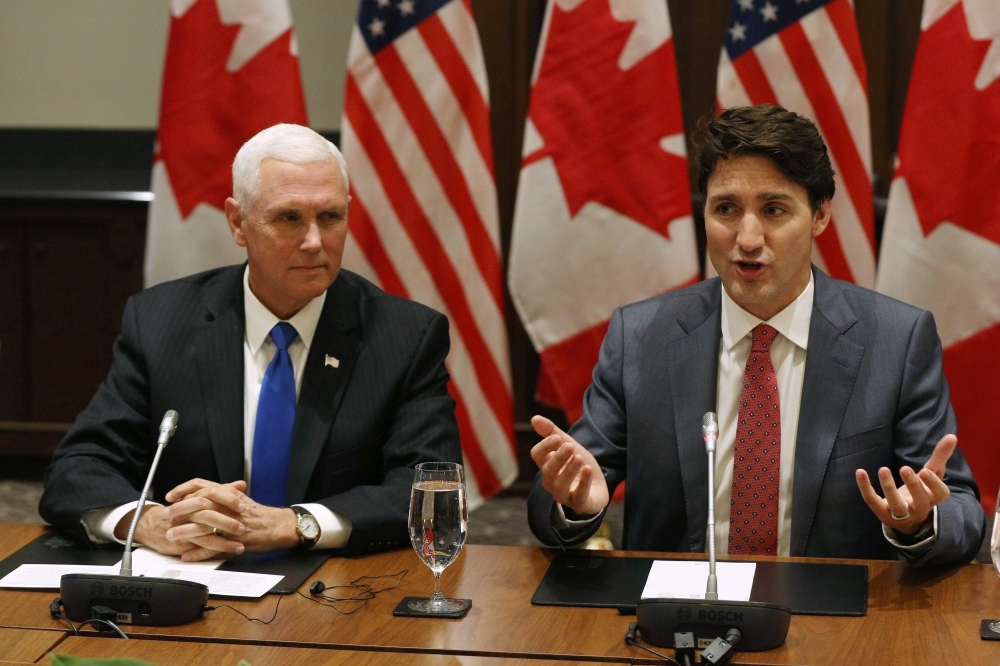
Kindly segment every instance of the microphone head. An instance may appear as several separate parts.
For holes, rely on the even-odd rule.
[[[712,412],[708,412],[704,414],[702,423],[703,437],[717,437],[719,432],[717,417],[716,413]]]
[[[160,432],[168,431],[171,436],[173,435],[178,423],[179,417],[178,412],[174,410],[168,410],[165,414],[161,422],[160,428]]]

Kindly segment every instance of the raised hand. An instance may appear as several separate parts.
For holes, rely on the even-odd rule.
[[[532,418],[532,426],[543,439],[532,448],[531,457],[542,472],[543,487],[552,494],[556,501],[580,514],[591,515],[599,513],[609,504],[609,491],[604,477],[596,460],[591,453],[547,418],[537,415]]]
[[[877,474],[884,494],[884,499],[877,494],[865,470],[859,468],[856,472],[856,480],[864,500],[882,523],[892,529],[905,534],[915,534],[929,517],[934,507],[950,496],[950,490],[943,480],[947,463],[957,445],[957,436],[950,434],[944,436],[937,444],[928,462],[916,473],[910,466],[903,466],[899,472],[904,484],[897,489],[890,470],[883,466]]]

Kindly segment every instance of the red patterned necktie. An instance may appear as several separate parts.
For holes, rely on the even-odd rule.
[[[777,555],[778,531],[778,506],[781,438],[778,383],[770,353],[771,346],[778,333],[774,328],[765,324],[760,324],[752,330],[752,348],[745,368],[735,441],[729,541],[728,554]]]

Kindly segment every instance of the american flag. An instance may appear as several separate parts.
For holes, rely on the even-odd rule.
[[[718,72],[717,102],[721,108],[766,103],[777,104],[813,120],[825,139],[836,174],[837,195],[832,204],[833,222],[823,234],[815,239],[813,261],[831,275],[872,289],[875,279],[874,220],[869,114],[867,98],[867,73],[851,0],[733,0]]]
[[[350,43],[341,137],[342,148],[349,167],[351,189],[350,234],[344,264],[382,286],[385,290],[426,304],[449,316],[452,348],[447,361],[465,460],[470,506],[502,489],[516,478],[510,372],[503,303],[497,200],[494,180],[487,79],[470,0],[362,0]]]

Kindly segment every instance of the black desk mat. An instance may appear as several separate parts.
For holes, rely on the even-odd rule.
[[[793,614],[863,616],[867,613],[868,567],[864,565],[763,561],[757,563],[750,600],[779,604],[790,608]],[[562,553],[555,557],[531,600],[536,605],[610,607],[625,612],[634,612],[652,566],[653,558],[607,556],[583,551]]]
[[[113,566],[122,559],[122,546],[94,548],[54,532],[46,532],[0,562],[0,579],[22,564],[68,564],[102,566]],[[290,594],[300,587],[331,555],[331,551],[312,551],[304,553],[292,553],[286,552],[259,554],[245,554],[225,562],[219,569],[223,570],[279,575],[284,577],[269,592],[269,594]]]

